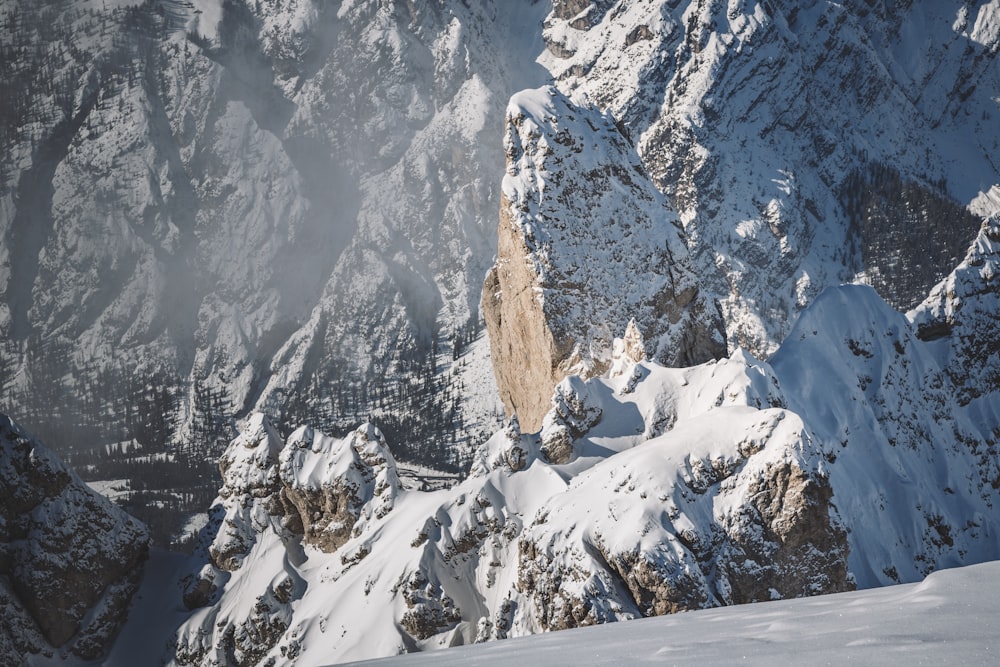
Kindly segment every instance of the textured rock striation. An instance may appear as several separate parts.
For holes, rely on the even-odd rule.
[[[149,549],[149,536],[144,526],[85,485],[46,448],[5,416],[0,414],[0,609],[0,662],[21,664],[34,654],[70,656],[92,661],[101,657],[109,647],[126,616],[131,597],[136,590]]]
[[[612,117],[587,104],[577,105],[552,87],[515,94],[508,108],[505,144],[507,163],[500,214],[498,256],[484,283],[482,306],[488,329],[497,384],[508,413],[516,413],[523,428],[538,430],[554,387],[566,375],[575,374],[585,378],[603,374],[609,368],[613,338],[621,337],[631,320],[650,358],[669,365],[691,365],[726,353],[721,318],[713,301],[700,294],[677,218],[648,177],[632,145]]]
[[[565,95],[586,94],[595,106],[610,111],[633,138],[646,170],[680,217],[699,265],[701,288],[718,296],[730,351],[740,346],[763,358],[777,350],[799,313],[826,287],[856,280],[872,283],[889,303],[906,310],[952,270],[978,229],[978,222],[960,210],[1000,180],[995,154],[1000,146],[1000,117],[992,92],[1000,86],[998,8],[995,2],[902,3],[874,0],[788,2],[778,1],[578,2],[556,0],[542,30],[548,49],[540,59]]]

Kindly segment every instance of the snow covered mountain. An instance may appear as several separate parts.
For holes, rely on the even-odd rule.
[[[1000,172],[993,157],[1000,135],[1000,1],[942,3],[565,0],[503,3],[277,0],[68,2],[14,3],[4,13],[2,186],[0,190],[0,390],[4,403],[62,439],[90,476],[120,469],[163,485],[146,505],[166,515],[198,499],[177,467],[203,468],[217,449],[222,483],[162,631],[172,664],[326,664],[675,612],[917,581],[936,569],[1000,558],[1000,374],[997,326]],[[395,455],[470,471],[453,487],[425,492],[403,481]],[[14,654],[52,651],[68,634],[36,636],[21,611],[46,596],[29,590],[15,608]],[[85,606],[54,605],[90,624]],[[8,577],[12,589],[35,580],[19,570]],[[511,416],[498,428],[499,401]]]
[[[83,483],[54,454],[5,416],[0,414],[0,616],[0,656],[5,664],[24,664],[28,658],[67,656],[91,660],[103,657],[126,617],[131,598],[137,589],[149,548],[149,534],[144,526]]]
[[[367,425],[342,442],[302,429],[283,444],[262,416],[256,416],[223,457],[226,479],[202,564],[188,581],[186,602],[196,608],[177,636],[176,664],[209,665],[233,655],[240,665],[273,658],[304,665],[367,658],[701,608],[836,592],[919,580],[936,569],[1000,558],[1000,440],[1000,401],[995,390],[968,404],[954,400],[959,375],[941,362],[940,341],[921,341],[915,326],[865,285],[828,289],[806,309],[769,365],[739,350],[729,358],[679,370],[631,360],[619,343],[613,374],[586,380],[572,375],[560,381],[540,432],[522,433],[515,420],[480,448],[469,478],[450,490],[427,492],[400,488],[393,461],[380,434]],[[956,337],[951,342],[958,356],[974,339]]]
[[[705,1],[687,2],[554,2],[543,33],[549,48],[540,60],[553,74],[561,90],[586,94],[598,107],[609,110],[628,128],[648,172],[679,214],[695,253],[705,255],[698,276],[719,295],[731,350],[739,345],[761,356],[770,355],[786,335],[798,312],[827,286],[858,278],[872,283],[889,302],[904,309],[914,306],[959,260],[979,227],[979,219],[961,210],[1000,181],[996,160],[1000,123],[994,92],[1000,87],[998,2],[899,3],[882,1],[808,2]]]
[[[3,404],[57,445],[84,428],[96,445],[134,439],[159,449],[179,443],[218,453],[231,436],[233,418],[263,409],[285,432],[306,421],[343,435],[370,416],[398,440],[401,453],[441,465],[465,465],[476,441],[494,429],[497,397],[485,374],[479,290],[498,246],[493,227],[502,196],[504,110],[512,92],[552,81],[565,96],[608,112],[636,148],[642,167],[679,216],[701,297],[720,310],[729,352],[740,346],[764,358],[776,349],[798,312],[827,286],[854,279],[870,282],[896,307],[912,308],[960,258],[985,213],[963,209],[1000,181],[996,164],[998,4],[994,1],[937,3],[625,2],[388,2],[116,0],[112,2],[8,2],[3,14],[3,162],[0,172],[0,376]]]
[[[491,358],[504,404],[531,431],[540,427],[554,386],[568,373],[592,378],[609,370],[613,339],[631,322],[650,357],[672,366],[685,366],[726,355],[721,317],[713,299],[701,292],[677,218],[648,177],[633,147],[611,117],[591,107],[576,105],[551,87],[522,91],[513,97],[507,112],[507,172],[503,180],[497,261],[485,280],[482,306],[491,342]]]

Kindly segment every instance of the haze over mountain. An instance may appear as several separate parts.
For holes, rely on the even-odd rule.
[[[179,664],[317,663],[371,657],[684,610],[917,581],[935,569],[999,558],[1000,422],[1000,164],[1000,2],[581,0],[451,1],[17,0],[0,9],[0,146],[0,405],[148,524],[157,543],[193,546],[190,563],[151,561],[148,579],[184,579],[165,657]],[[41,643],[13,641],[22,653]]]

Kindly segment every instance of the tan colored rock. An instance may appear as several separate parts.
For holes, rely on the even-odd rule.
[[[508,107],[506,145],[507,163],[498,227],[498,256],[485,281],[482,302],[498,388],[508,414],[516,414],[525,433],[540,429],[554,386],[569,373],[588,378],[604,374],[611,365],[614,338],[623,336],[631,322],[633,338],[644,342],[643,354],[665,365],[689,365],[725,355],[726,349],[717,306],[700,294],[678,220],[644,170],[633,146],[610,116],[594,108],[575,104],[551,87],[516,94]]]
[[[567,336],[557,339],[550,328],[542,306],[542,292],[536,285],[536,275],[528,259],[529,251],[510,219],[510,203],[504,198],[501,205],[497,261],[487,275],[483,290],[482,309],[490,339],[493,367],[501,397],[508,414],[516,414],[522,427],[530,432],[541,428],[542,419],[549,408],[553,388],[566,374],[567,363],[575,341]]]
[[[855,590],[854,582],[847,570],[847,556],[850,550],[845,529],[831,518],[832,489],[827,479],[814,473],[809,474],[793,463],[782,462],[768,467],[763,476],[747,491],[747,500],[725,528],[733,545],[730,556],[719,561],[720,576],[726,580],[731,591],[728,603],[737,604]]]
[[[351,538],[358,522],[368,518],[381,518],[391,511],[399,484],[394,462],[382,435],[375,427],[365,424],[340,441],[308,428],[300,429],[293,433],[281,455],[280,472],[281,485],[280,500],[287,528],[303,535],[304,541],[328,553],[336,551]]]

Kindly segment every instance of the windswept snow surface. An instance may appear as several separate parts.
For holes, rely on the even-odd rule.
[[[362,663],[371,665],[483,667],[540,664],[571,667],[619,664],[776,665],[793,658],[796,664],[849,664],[882,665],[918,664],[993,665],[1000,661],[1000,610],[995,603],[1000,593],[1000,561],[936,572],[920,583],[825,596],[706,610],[617,624],[577,629],[483,645],[459,647],[431,654],[408,655]]]

